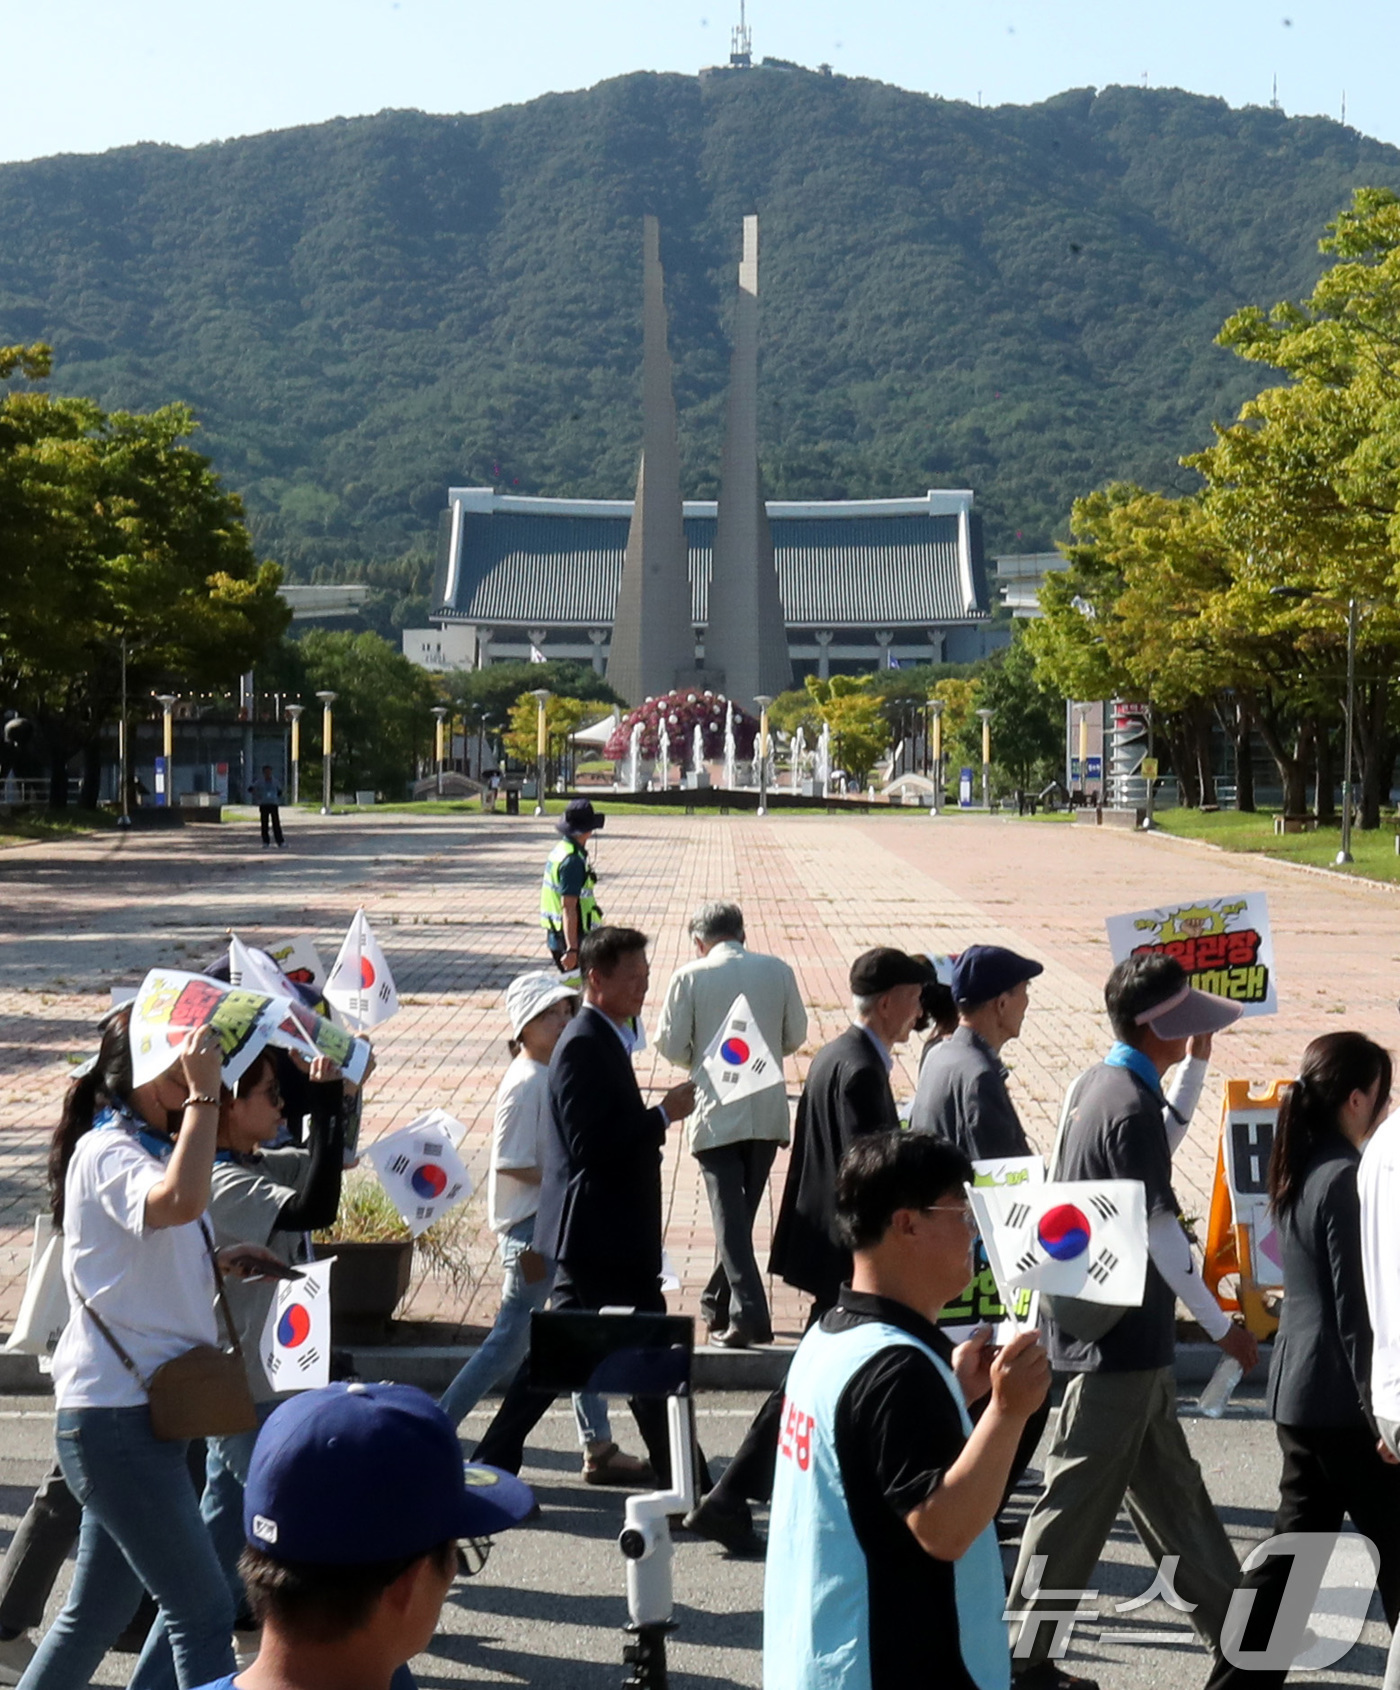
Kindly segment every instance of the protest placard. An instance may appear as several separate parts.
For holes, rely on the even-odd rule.
[[[1105,924],[1114,964],[1137,952],[1162,952],[1178,959],[1195,988],[1238,1002],[1246,1016],[1277,1013],[1277,999],[1273,951],[1266,894],[1248,893],[1226,897],[1177,900],[1152,909],[1108,917]]]

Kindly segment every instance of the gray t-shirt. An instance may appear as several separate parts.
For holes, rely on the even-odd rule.
[[[960,1025],[953,1034],[932,1047],[922,1064],[910,1119],[910,1129],[930,1132],[957,1145],[971,1159],[997,1159],[1034,1154],[1008,1092],[1005,1068],[987,1043],[969,1027]]]
[[[276,1230],[277,1216],[294,1197],[309,1152],[297,1147],[287,1147],[244,1160],[218,1159],[213,1168],[209,1209],[218,1248],[242,1242],[263,1245],[287,1265],[298,1265],[310,1259],[306,1233]],[[281,1394],[268,1379],[261,1360],[261,1339],[278,1284],[273,1280],[243,1282],[228,1275],[224,1283],[243,1352],[254,1401],[261,1403],[274,1400]]]

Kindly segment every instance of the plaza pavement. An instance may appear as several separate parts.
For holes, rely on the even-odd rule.
[[[1308,1037],[1348,1025],[1395,1044],[1400,900],[1390,889],[1169,840],[1052,822],[916,815],[642,817],[616,812],[597,842],[601,900],[608,915],[653,934],[653,1012],[672,969],[689,954],[684,921],[698,901],[725,896],[744,905],[751,945],[786,957],[796,968],[812,1020],[808,1044],[788,1066],[788,1093],[794,1100],[812,1053],[845,1025],[848,963],[873,943],[952,952],[976,941],[1008,944],[1046,962],[1021,1039],[1006,1049],[1013,1093],[1036,1144],[1049,1148],[1065,1082],[1103,1052],[1108,1036],[1100,989],[1110,964],[1102,917],[1169,899],[1263,889],[1271,899],[1281,1014],[1246,1022],[1219,1040],[1212,1078],[1177,1166],[1177,1193],[1187,1214],[1206,1215],[1223,1073],[1266,1080],[1289,1072]],[[543,961],[535,912],[541,862],[554,836],[551,825],[526,818],[290,815],[287,851],[260,851],[254,821],[25,846],[0,852],[0,1326],[18,1306],[33,1214],[41,1203],[44,1150],[71,1064],[93,1048],[92,1028],[113,984],[135,983],[154,961],[195,969],[216,954],[231,927],[253,943],[300,931],[312,934],[328,963],[355,908],[364,906],[393,965],[404,1007],[376,1036],[379,1064],[366,1104],[366,1139],[401,1126],[427,1107],[445,1107],[466,1124],[465,1158],[483,1188],[494,1090],[507,1061],[500,995],[513,974]],[[665,1157],[668,1251],[683,1286],[675,1305],[692,1313],[712,1262],[712,1232],[697,1167],[673,1131]],[[474,1280],[463,1294],[420,1274],[402,1314],[481,1326],[495,1313],[491,1244],[479,1195],[461,1220]],[[795,1337],[804,1318],[803,1298],[773,1285],[777,1331]],[[637,1062],[642,1083],[664,1088],[678,1076],[647,1052]],[[893,1083],[900,1097],[913,1093],[915,1054],[902,1051]],[[771,1193],[758,1227],[765,1245],[776,1200]]]

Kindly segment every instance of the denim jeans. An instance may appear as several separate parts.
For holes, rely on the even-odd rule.
[[[235,1619],[244,1605],[245,1593],[237,1565],[246,1540],[243,1525],[243,1496],[258,1430],[207,1440],[205,1487],[199,1509],[227,1584]],[[128,1690],[176,1690],[177,1678],[163,1613],[157,1616],[141,1659],[129,1683]],[[274,1400],[258,1405],[259,1429],[279,1404]]]
[[[156,1598],[166,1622],[179,1690],[200,1686],[234,1671],[231,1637],[233,1607],[228,1584],[215,1554],[186,1465],[187,1444],[155,1439],[146,1406],[60,1410],[56,1420],[56,1444],[64,1479],[84,1509],[75,1572],[64,1609],[39,1646],[21,1681],[25,1690],[83,1690],[137,1606],[144,1586]],[[156,1642],[154,1629],[135,1672],[140,1673]]]
[[[519,1260],[532,1243],[534,1220],[531,1216],[500,1236],[504,1277],[500,1310],[491,1331],[449,1386],[439,1405],[456,1426],[494,1385],[512,1379],[529,1350],[531,1314],[545,1309],[553,1288],[553,1274],[547,1271],[534,1285],[526,1281]],[[611,1441],[610,1421],[605,1399],[592,1393],[579,1393],[573,1399],[581,1444]]]

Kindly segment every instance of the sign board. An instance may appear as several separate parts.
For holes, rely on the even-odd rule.
[[[1145,780],[1156,780],[1159,776],[1159,760],[1154,757],[1143,757],[1140,766],[1140,773]]]
[[[1087,778],[1091,781],[1097,781],[1102,779],[1103,771],[1103,761],[1101,756],[1088,756],[1087,761]]]
[[[964,767],[960,769],[959,784],[959,807],[971,808],[973,802],[972,793],[973,772],[970,767]]]
[[[169,806],[170,796],[168,786],[168,770],[166,757],[158,754],[155,759],[155,775],[154,780],[155,804],[159,807]]]
[[[1272,943],[1266,894],[1254,893],[1221,898],[1179,900],[1151,909],[1106,918],[1106,930],[1115,964],[1138,952],[1159,951],[1173,956],[1182,964],[1194,987],[1242,1004],[1246,1017],[1276,1013],[1278,1008]]]

